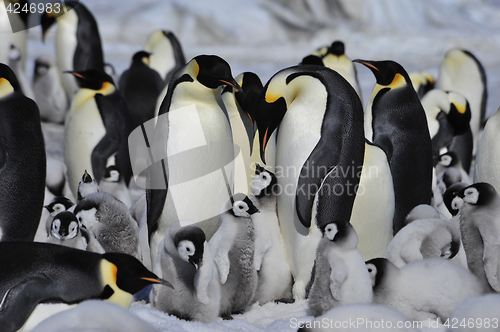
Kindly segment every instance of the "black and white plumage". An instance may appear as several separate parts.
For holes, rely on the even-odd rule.
[[[154,272],[161,278],[168,280],[172,283],[173,288],[159,287],[153,287],[150,299],[154,308],[176,316],[182,319],[199,321],[207,323],[215,321],[219,316],[221,295],[220,290],[219,275],[209,246],[206,240],[204,232],[196,225],[189,225],[182,227],[179,221],[170,226],[164,239],[161,243],[157,264]]]
[[[435,79],[432,74],[426,71],[414,71],[409,73],[409,76],[413,86],[419,97],[421,100],[426,94],[426,93],[434,89]]]
[[[85,170],[83,175],[78,184],[78,191],[77,202],[81,201],[82,199],[91,194],[99,192],[99,187],[97,183],[93,177]]]
[[[112,195],[116,198],[121,201],[130,209],[132,205],[132,199],[128,188],[122,175],[119,167],[115,165],[111,165],[106,168],[103,178],[99,184],[99,191],[108,193]]]
[[[171,77],[175,71],[185,65],[186,63],[185,57],[180,43],[178,39],[172,31],[161,30],[157,30],[151,33],[144,48],[144,50],[151,53],[150,60],[150,66],[159,73],[166,85],[169,82]]]

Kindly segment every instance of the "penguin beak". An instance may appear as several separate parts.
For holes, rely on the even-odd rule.
[[[197,271],[202,265],[203,265],[202,260],[197,258],[189,257],[188,262],[189,260],[189,263],[193,265]]]
[[[71,71],[64,71],[64,73],[68,73],[73,75],[74,76],[78,78],[85,79],[85,77],[81,74],[77,72]],[[86,174],[87,174],[86,170],[85,173]]]
[[[164,285],[169,287],[173,289],[175,289],[174,288],[171,283],[163,279],[157,278],[142,277],[141,279],[153,283]]]
[[[243,90],[239,84],[233,79],[231,81],[225,80],[218,80],[221,82],[227,85],[231,86],[236,89],[237,92],[243,92]]]
[[[285,115],[287,110],[287,105],[285,100],[283,97],[279,97],[276,101],[270,103],[265,100],[265,98],[260,99],[256,108],[256,117],[257,127],[259,132],[260,150],[261,158],[265,165],[266,164],[265,155],[265,150],[270,138],[273,133],[278,127],[281,121]]]
[[[252,215],[256,213],[260,213],[260,212],[253,204],[247,211],[248,214]]]
[[[358,59],[354,59],[356,60],[352,60],[352,62],[356,62],[362,64],[367,67],[373,71],[379,71],[379,69],[370,61]]]

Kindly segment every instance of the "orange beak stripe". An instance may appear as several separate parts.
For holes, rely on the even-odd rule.
[[[253,120],[250,114],[247,112],[247,114],[251,122],[251,123],[253,127]]]
[[[360,62],[363,64],[366,66],[367,66],[375,70],[379,71],[379,69],[373,65],[369,63],[365,62]]]
[[[163,282],[157,279],[151,278],[143,277],[140,279],[144,280],[149,281],[154,283],[163,284]]]
[[[264,138],[263,145],[262,145],[265,149],[266,143],[267,145],[267,141],[268,129],[270,128],[267,128],[265,134],[264,133]]]
[[[75,72],[71,72],[74,76],[84,79],[86,78],[84,76],[80,74]]]

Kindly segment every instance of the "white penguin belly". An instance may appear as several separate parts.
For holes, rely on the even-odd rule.
[[[57,64],[59,69],[62,74],[62,82],[70,101],[78,91],[79,87],[74,76],[70,74],[64,73],[64,71],[74,71],[73,61],[78,41],[76,35],[77,31],[78,17],[74,10],[70,10],[62,17],[57,22],[58,24],[56,40],[56,50]]]

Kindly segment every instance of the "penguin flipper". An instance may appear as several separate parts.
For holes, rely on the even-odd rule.
[[[108,158],[112,155],[118,150],[120,142],[116,137],[116,133],[111,133],[107,131],[106,135],[100,141],[94,148],[91,155],[91,161],[93,172],[94,177],[97,183],[100,183],[104,175]]]
[[[484,266],[484,271],[486,275],[489,284],[496,292],[500,292],[500,257],[498,254],[500,251],[500,244],[492,245],[488,245],[487,246],[485,242],[483,258]]]

